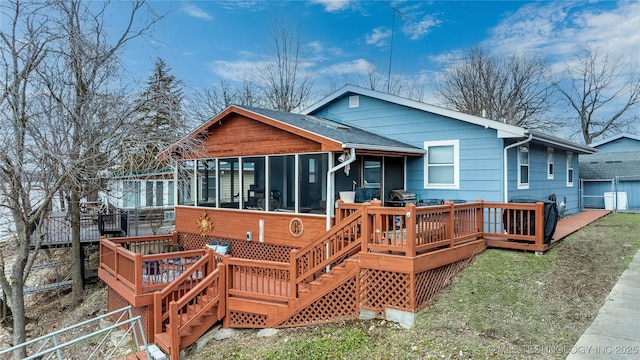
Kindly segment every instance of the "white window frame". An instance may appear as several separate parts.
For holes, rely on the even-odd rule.
[[[453,140],[431,141],[424,141],[424,148],[427,152],[427,154],[424,158],[424,189],[459,189],[460,179],[460,169],[459,146],[459,142],[458,138]],[[454,160],[453,164],[439,165],[440,166],[453,166],[454,174],[454,179],[453,183],[447,184],[433,184],[429,183],[429,172],[428,153],[430,147],[440,147],[443,146],[453,146],[453,154]]]
[[[554,149],[548,146],[547,151],[547,179],[551,180],[554,179],[554,173],[555,169],[554,168]]]
[[[523,146],[518,146],[517,151],[517,171],[518,189],[529,189],[530,177],[530,149],[528,145],[521,145]],[[527,148],[527,163],[523,164],[521,160],[521,154],[523,148]],[[525,183],[522,182],[522,171],[523,167],[526,167],[527,175],[527,182]]]
[[[566,183],[567,187],[573,187],[574,185],[574,179],[573,181],[574,173],[573,161],[574,153],[569,151],[567,153],[567,166],[566,179]]]

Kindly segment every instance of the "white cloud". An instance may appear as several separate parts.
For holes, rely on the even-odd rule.
[[[250,61],[246,60],[230,61],[218,60],[209,63],[208,68],[214,73],[227,80],[241,82],[247,79],[255,79],[259,77],[259,68],[264,66],[264,61]]]
[[[428,15],[423,17],[423,19],[417,22],[410,21],[405,23],[403,27],[402,31],[409,36],[412,40],[416,40],[420,39],[430,32],[433,27],[437,26],[442,22]]]
[[[640,1],[620,1],[614,9],[604,10],[599,6],[594,6],[586,2],[563,2],[537,3],[524,6],[518,11],[504,20],[493,30],[491,38],[484,42],[483,46],[505,55],[515,53],[534,53],[549,61],[552,69],[558,70],[562,64],[579,52],[587,45],[601,50],[615,56],[630,58],[636,57],[640,49]]]
[[[320,4],[320,5],[324,6],[325,10],[328,12],[337,12],[345,9],[349,7],[351,1],[349,0],[313,0],[312,3]]]
[[[372,33],[366,36],[366,43],[370,45],[374,45],[379,47],[386,45],[386,39],[391,38],[391,30],[385,27],[379,27],[374,29]]]
[[[206,20],[213,20],[213,16],[196,6],[191,4],[186,3],[182,5],[182,10],[190,16],[193,17]]]
[[[367,60],[361,59],[357,59],[352,61],[333,64],[321,70],[322,75],[323,74],[346,75],[351,74],[365,74],[371,71],[375,66]]]

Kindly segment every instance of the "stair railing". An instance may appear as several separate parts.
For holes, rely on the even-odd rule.
[[[218,275],[210,276],[214,273],[215,259],[212,250],[206,249],[204,255],[194,263],[188,266],[184,272],[178,276],[164,288],[154,293],[154,327],[155,333],[160,333],[165,331],[165,326],[170,320],[169,308],[170,303],[181,300],[186,297],[189,292],[199,286],[208,286],[215,282]]]
[[[328,231],[306,246],[300,249],[292,250],[290,257],[290,262],[292,278],[290,293],[297,294],[297,285],[303,283],[308,283],[314,280],[334,266],[339,264],[349,257],[359,252],[362,247],[362,235],[367,233],[368,223],[363,215],[366,211],[366,205],[356,211],[351,212],[348,216],[339,222]]]

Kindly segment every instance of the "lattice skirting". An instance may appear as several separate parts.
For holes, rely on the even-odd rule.
[[[133,316],[141,316],[142,326],[144,330],[147,342],[152,344],[153,340],[153,329],[151,329],[151,325],[153,322],[149,315],[149,307],[146,306],[142,307],[132,307],[131,311]],[[107,312],[115,311],[130,305],[127,300],[111,288],[108,288],[107,299]],[[127,316],[121,320],[125,320],[130,317]],[[112,320],[116,321],[118,319],[114,317]],[[141,340],[141,334],[137,334]]]
[[[416,312],[427,306],[437,295],[444,288],[448,285],[453,277],[469,263],[470,259],[465,259],[416,274],[412,282],[412,274],[381,270],[364,268],[360,270],[360,308],[375,312],[375,317],[385,319],[385,309],[391,308],[409,312]]]
[[[213,236],[204,237],[198,234],[184,233],[178,233],[179,243],[183,245],[186,250],[200,249],[204,248],[207,243],[212,239],[224,240],[230,242],[229,253],[234,257],[257,260],[280,262],[290,262],[290,253],[295,247],[270,244],[252,241],[224,238]]]
[[[246,312],[230,311],[228,315],[229,317],[229,327],[234,328],[267,328],[267,315],[251,313]]]
[[[356,277],[354,276],[342,284],[329,293],[295,313],[285,321],[275,327],[287,327],[302,326],[315,324],[335,322],[350,319],[354,319],[358,317],[357,288]]]

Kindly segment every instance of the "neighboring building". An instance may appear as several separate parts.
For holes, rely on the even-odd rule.
[[[640,209],[640,136],[626,133],[621,133],[603,140],[592,143],[591,146],[597,149],[598,153],[580,157],[580,169],[584,208],[602,208],[619,211]]]

